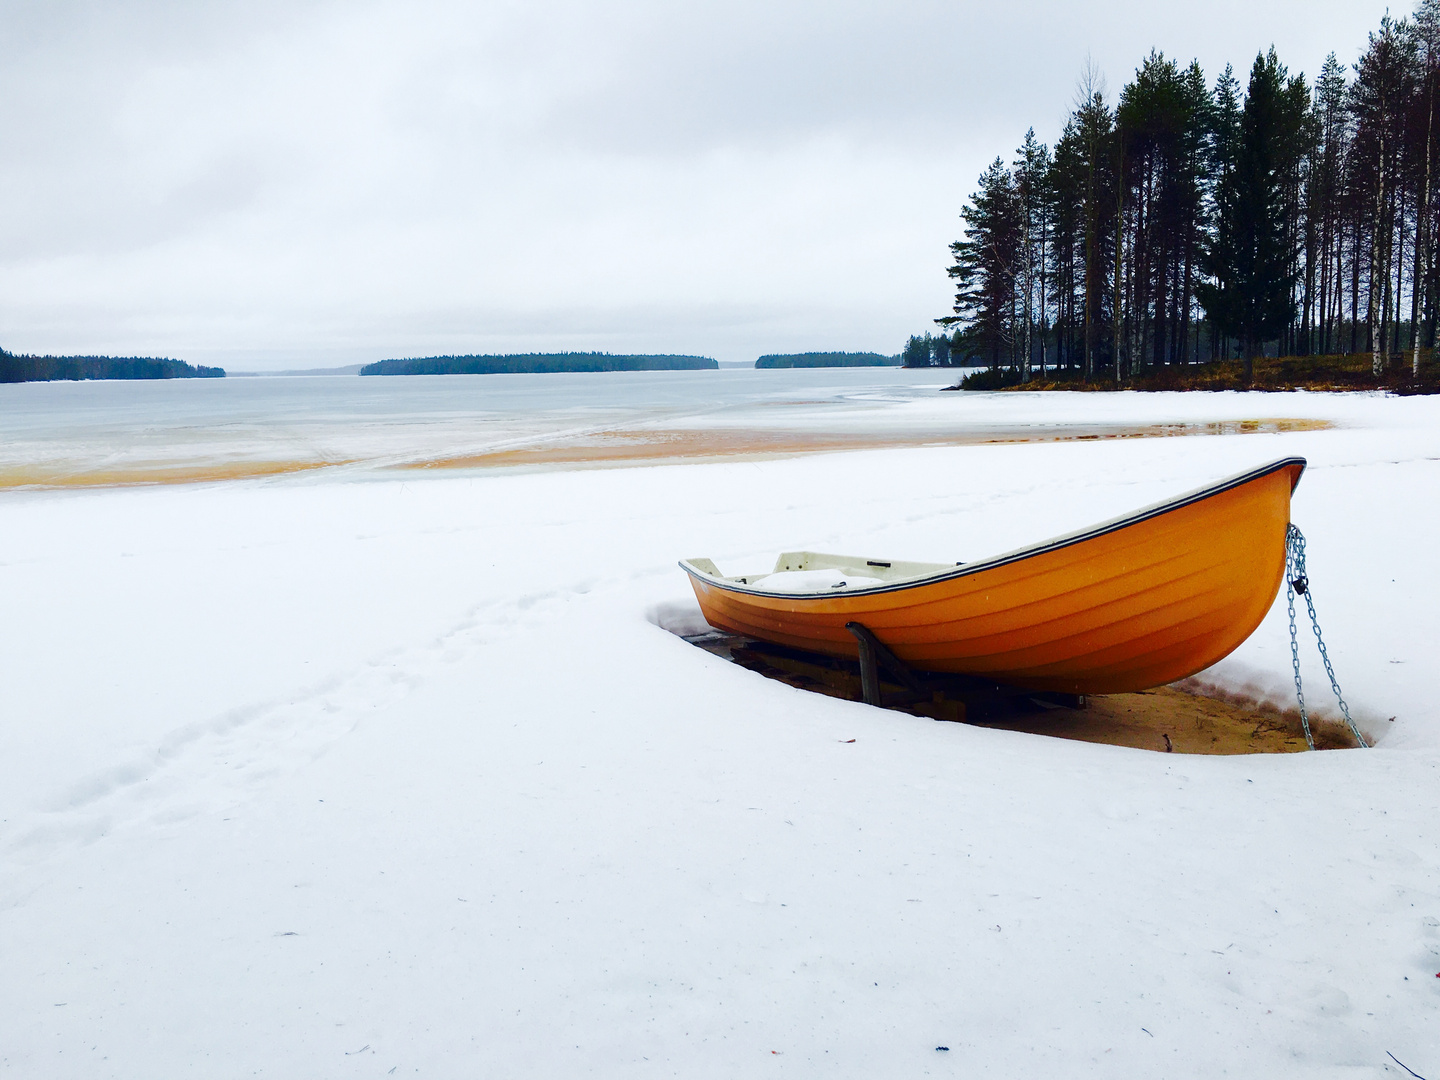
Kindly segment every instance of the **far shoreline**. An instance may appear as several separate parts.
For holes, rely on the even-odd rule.
[[[1026,379],[1016,364],[1002,364],[972,371],[944,390],[995,391],[1148,392],[1231,391],[1281,393],[1299,391],[1340,393],[1385,392],[1401,396],[1440,393],[1440,368],[1430,350],[1423,350],[1417,365],[1411,356],[1391,356],[1382,361],[1383,371],[1375,375],[1372,354],[1254,358],[1248,371],[1244,360],[1224,360],[1190,364],[1170,364],[1140,368],[1139,373],[1116,380],[1113,373],[1094,375],[1087,379],[1074,369],[1050,369],[1042,376],[1033,366]]]

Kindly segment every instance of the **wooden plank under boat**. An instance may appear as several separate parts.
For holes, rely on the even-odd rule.
[[[974,675],[1029,689],[1079,694],[1119,693],[1146,689],[1190,676],[1228,655],[1254,631],[1270,608],[1283,580],[1290,497],[1306,465],[1304,458],[1289,457],[1093,527],[978,562],[966,564],[929,564],[801,552],[781,554],[772,572],[725,578],[710,559],[686,559],[679,564],[688,574],[705,618],[713,627],[765,641],[850,659],[857,657],[857,643],[845,623],[860,622],[913,670]],[[785,576],[826,577],[837,580],[799,593]]]

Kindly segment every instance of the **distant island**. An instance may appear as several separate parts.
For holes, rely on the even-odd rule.
[[[36,381],[129,380],[191,378],[217,378],[226,376],[223,368],[194,365],[179,360],[158,358],[87,356],[56,356],[16,355],[0,349],[0,383],[14,383]]]
[[[329,368],[288,369],[261,371],[230,371],[227,376],[232,378],[271,377],[355,376],[359,374],[362,364],[354,364]]]
[[[900,359],[871,352],[808,352],[796,354],[769,354],[759,357],[755,363],[755,368],[804,368],[870,366],[898,366]]]
[[[618,355],[596,352],[574,352],[570,353],[444,356],[408,359],[390,359],[367,365],[360,369],[360,375],[410,375],[635,371],[718,369],[718,361],[707,357],[678,355]]]

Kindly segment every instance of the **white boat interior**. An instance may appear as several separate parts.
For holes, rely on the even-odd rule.
[[[801,551],[780,553],[772,571],[725,577],[710,558],[687,559],[684,563],[706,576],[741,585],[755,586],[763,584],[766,589],[778,592],[817,593],[863,588],[920,578],[953,568],[954,564],[913,562]]]

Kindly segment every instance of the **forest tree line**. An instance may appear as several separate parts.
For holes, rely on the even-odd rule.
[[[223,368],[194,365],[178,360],[159,358],[89,356],[42,356],[10,353],[0,348],[0,383],[110,379],[157,379],[225,377]]]
[[[681,355],[620,355],[598,352],[566,352],[549,354],[468,355],[386,360],[366,365],[359,370],[362,376],[379,375],[533,373],[674,370],[718,369],[718,362],[709,357]]]
[[[872,352],[808,352],[795,354],[766,354],[759,357],[754,366],[759,369],[873,366],[893,366],[898,358]]]
[[[1257,56],[1243,86],[1229,65],[1211,84],[1196,61],[1184,66],[1153,50],[1112,103],[1093,69],[1082,75],[1077,101],[1052,149],[1028,130],[1010,165],[997,156],[962,210],[963,237],[951,245],[954,313],[936,321],[950,330],[946,360],[1008,370],[1021,380],[1058,369],[1086,379],[1123,379],[1160,366],[1233,358],[1244,360],[1248,381],[1255,356],[1370,353],[1374,375],[1403,356],[1419,373],[1420,349],[1433,349],[1440,306],[1436,160],[1440,145],[1440,0],[1422,0],[1411,19],[1383,18],[1350,70],[1331,52],[1312,87],[1303,74],[1291,75],[1273,48]]]

